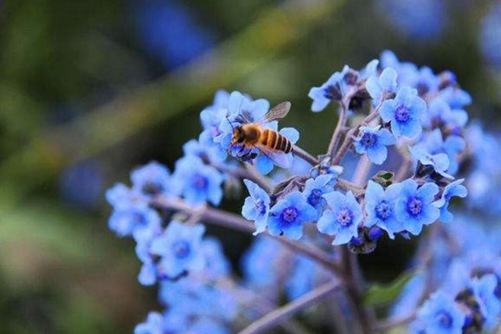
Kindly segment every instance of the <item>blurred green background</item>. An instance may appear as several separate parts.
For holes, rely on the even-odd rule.
[[[320,84],[345,64],[359,69],[386,49],[392,49],[400,59],[430,66],[437,72],[448,69],[454,72],[462,86],[472,94],[474,102],[468,112],[492,126],[499,122],[501,113],[501,66],[489,52],[491,43],[501,45],[501,27],[485,40],[483,21],[495,5],[494,1],[442,0],[443,7],[413,8],[406,0],[364,1],[305,1],[221,0],[217,1],[127,0],[45,0],[3,0],[0,6],[0,333],[127,333],[153,309],[157,308],[155,288],[141,288],[136,279],[140,264],[135,256],[133,240],[118,240],[106,227],[110,209],[104,199],[105,190],[116,182],[128,182],[128,172],[136,166],[154,159],[171,167],[181,155],[182,143],[199,135],[198,113],[211,102],[216,89],[236,90],[267,99],[273,104],[288,100],[292,102],[293,110],[283,123],[297,127],[302,134],[300,145],[315,154],[323,153],[336,122],[332,110],[317,115],[310,112],[309,88]],[[411,251],[409,244],[382,244],[363,264],[369,276],[376,272],[380,280],[390,279],[403,268]],[[225,252],[235,261],[250,239],[218,230],[209,230],[225,239]],[[402,27],[392,9],[421,11],[414,28]],[[223,206],[237,211],[239,200],[227,200]],[[423,35],[425,27],[436,29]],[[397,250],[401,257],[388,256]]]

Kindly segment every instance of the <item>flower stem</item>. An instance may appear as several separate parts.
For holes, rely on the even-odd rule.
[[[340,281],[333,281],[335,282],[330,282],[321,286],[293,301],[277,309],[263,317],[252,323],[246,328],[238,334],[258,334],[277,325],[281,322],[299,311],[308,307],[324,298],[340,287]]]
[[[338,122],[334,131],[330,142],[329,145],[327,154],[331,157],[331,161],[333,159],[336,149],[338,145],[344,128],[345,128],[347,120],[347,115],[348,109],[344,101],[340,103],[341,108],[339,117]]]
[[[313,166],[319,165],[318,164],[318,159],[317,159],[307,152],[301,148],[295,145],[293,145],[292,153],[297,156],[301,158]]]

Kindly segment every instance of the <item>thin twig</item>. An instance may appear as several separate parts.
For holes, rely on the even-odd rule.
[[[251,221],[245,219],[239,215],[222,210],[206,207],[200,216],[200,221],[213,224],[248,233],[253,233],[255,229]],[[315,246],[291,240],[281,236],[272,236],[265,232],[265,235],[278,241],[293,250],[302,253],[335,273],[339,273],[339,269],[336,262],[326,253]],[[168,209],[183,211],[191,215],[200,213],[201,208],[195,208],[181,200],[162,196],[155,198],[152,202],[153,205]]]
[[[258,334],[277,325],[285,319],[319,301],[327,296],[341,286],[339,281],[335,281],[323,285],[293,301],[277,309],[256,321],[240,332],[238,334]]]
[[[340,103],[340,108],[341,108],[339,117],[338,122],[332,136],[331,140],[329,144],[327,155],[331,157],[331,161],[333,159],[334,155],[335,152],[340,140],[340,138],[346,125],[348,109],[344,101]]]
[[[318,159],[317,159],[307,152],[301,148],[295,145],[293,145],[292,153],[297,156],[301,158],[313,166],[319,165],[318,164]]]

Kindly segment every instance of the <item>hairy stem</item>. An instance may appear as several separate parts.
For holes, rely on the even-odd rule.
[[[313,166],[315,166],[319,163],[317,159],[307,152],[301,148],[295,145],[293,145],[292,153],[297,156],[301,158]]]
[[[344,101],[340,104],[340,108],[341,108],[339,117],[338,122],[334,131],[330,142],[329,145],[327,154],[331,157],[331,161],[333,159],[334,155],[335,152],[340,140],[343,130],[346,127],[348,109]]]
[[[299,311],[304,309],[321,300],[340,287],[340,281],[334,281],[323,285],[304,295],[290,303],[283,306],[277,309],[256,321],[240,332],[238,334],[255,334],[260,333],[277,325],[281,322]]]
[[[201,221],[233,229],[247,233],[253,233],[255,229],[251,221],[246,220],[239,215],[222,210],[208,207],[195,208],[181,200],[161,196],[154,199],[151,203],[155,206],[167,209],[186,212],[190,215],[199,215]],[[337,263],[330,258],[328,254],[314,246],[299,242],[296,242],[281,236],[272,236],[266,233],[265,235],[278,241],[294,251],[302,253],[332,271],[338,274],[339,270]]]

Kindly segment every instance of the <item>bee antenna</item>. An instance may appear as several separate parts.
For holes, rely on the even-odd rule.
[[[226,118],[228,121],[232,129],[232,131],[234,131],[234,127],[231,121],[230,121],[228,116],[226,116]]]

